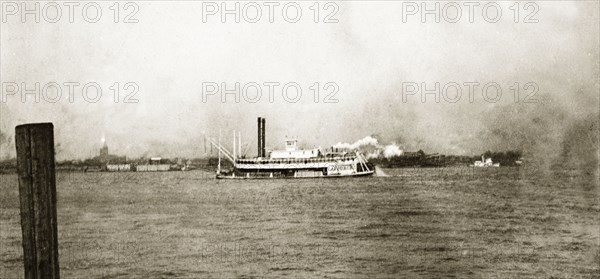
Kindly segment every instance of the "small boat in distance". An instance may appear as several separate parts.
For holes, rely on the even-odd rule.
[[[493,163],[492,158],[488,158],[486,159],[482,154],[482,159],[480,162],[479,160],[475,161],[473,165],[469,165],[472,167],[500,167],[500,163]]]
[[[286,178],[330,178],[368,176],[373,175],[375,169],[373,165],[369,163],[363,155],[356,151],[346,151],[338,152],[334,149],[326,153],[319,149],[298,149],[298,143],[296,139],[285,140],[285,150],[274,150],[266,154],[265,143],[265,119],[258,117],[258,157],[249,159],[236,157],[236,149],[240,150],[235,144],[235,131],[234,136],[233,154],[231,153],[218,142],[208,139],[233,165],[232,170],[222,171],[219,163],[216,175],[216,179],[263,179]]]

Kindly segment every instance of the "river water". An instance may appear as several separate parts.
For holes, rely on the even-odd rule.
[[[214,180],[214,174],[200,171],[153,173],[59,173],[57,177],[59,242],[61,275],[65,278],[174,278],[325,277],[332,278],[413,277],[503,278],[558,277],[574,274],[591,277],[598,272],[598,191],[593,179],[574,174],[562,174],[552,178],[535,178],[523,174],[522,170],[507,168],[492,169],[446,168],[442,169],[384,169],[385,175],[362,178],[275,180]],[[15,175],[2,175],[0,207],[0,278],[23,278],[22,253],[17,180]]]

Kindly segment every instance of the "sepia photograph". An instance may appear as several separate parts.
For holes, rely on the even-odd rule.
[[[499,278],[600,279],[600,4],[599,0],[400,1],[390,0],[208,1],[186,0],[86,0],[24,1],[0,0],[0,279],[29,278]]]

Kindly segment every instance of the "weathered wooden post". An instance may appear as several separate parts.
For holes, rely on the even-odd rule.
[[[55,162],[53,128],[52,123],[23,124],[15,128],[20,205],[25,278],[59,278],[57,219],[55,173]]]

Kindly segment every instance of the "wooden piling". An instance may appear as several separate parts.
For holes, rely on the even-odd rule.
[[[52,123],[38,123],[16,126],[15,132],[17,159],[17,166],[19,185],[23,254],[25,278],[59,278],[58,247],[55,172],[55,162],[53,128]]]

